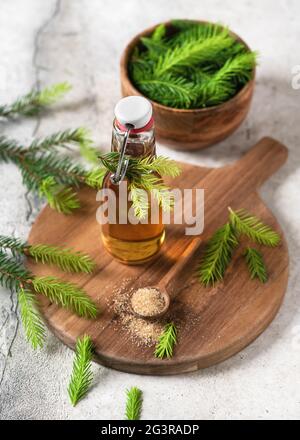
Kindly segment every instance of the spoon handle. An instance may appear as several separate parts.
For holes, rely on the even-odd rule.
[[[163,277],[159,282],[159,286],[165,289],[167,289],[171,281],[175,279],[189,262],[192,258],[200,246],[202,239],[200,236],[195,237],[187,246],[176,262],[171,268]],[[169,295],[173,297],[175,292],[173,293],[168,291]]]

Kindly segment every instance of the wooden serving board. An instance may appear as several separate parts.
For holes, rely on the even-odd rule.
[[[213,169],[183,164],[183,174],[172,182],[173,187],[186,188],[196,187],[205,189],[205,227],[203,235],[203,245],[180,279],[178,286],[180,291],[172,307],[181,311],[182,319],[189,321],[187,326],[182,325],[174,357],[169,360],[154,359],[153,348],[140,347],[133,343],[115,318],[114,313],[108,305],[116,289],[125,282],[127,288],[156,284],[177,259],[191,238],[184,236],[184,225],[172,225],[167,228],[167,238],[161,253],[155,260],[142,266],[127,266],[117,262],[104,250],[100,238],[100,226],[97,222],[95,214],[99,205],[95,198],[96,192],[86,187],[79,192],[83,208],[71,216],[61,215],[47,207],[42,211],[33,226],[29,238],[30,243],[44,243],[69,246],[88,253],[97,261],[97,268],[92,275],[77,275],[63,274],[57,269],[29,263],[31,271],[38,275],[55,275],[79,284],[100,306],[102,313],[95,321],[80,318],[69,312],[50,303],[43,296],[40,301],[42,313],[49,327],[57,337],[74,349],[76,338],[84,333],[89,333],[95,345],[95,360],[106,366],[127,372],[158,375],[188,372],[207,367],[222,361],[240,351],[266,329],[275,316],[283,300],[288,278],[288,249],[278,223],[256,192],[259,186],[283,164],[287,157],[287,148],[271,138],[264,138],[241,159],[232,165],[217,169]],[[237,252],[223,282],[212,288],[203,288],[195,278],[195,270],[205,242],[212,233],[227,220],[228,205],[234,209],[245,208],[271,225],[282,235],[282,244],[277,248],[262,248],[269,273],[269,280],[265,285],[250,278],[241,253]]]

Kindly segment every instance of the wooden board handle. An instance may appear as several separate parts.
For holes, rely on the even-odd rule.
[[[232,166],[236,175],[243,176],[243,179],[247,180],[247,186],[251,188],[257,188],[280,168],[286,160],[288,155],[288,151],[286,147],[276,140],[270,137],[266,137],[262,139],[253,147],[238,161]]]

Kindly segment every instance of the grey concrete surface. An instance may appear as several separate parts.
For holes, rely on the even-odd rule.
[[[241,353],[219,365],[193,374],[174,377],[146,377],[125,374],[94,365],[95,383],[89,395],[74,409],[69,405],[66,387],[71,368],[73,353],[49,333],[45,350],[33,352],[25,341],[16,308],[16,296],[0,288],[0,419],[121,419],[124,413],[125,389],[135,384],[144,391],[143,419],[288,419],[299,418],[300,412],[300,279],[299,275],[300,219],[299,199],[300,187],[300,131],[299,127],[300,105],[300,90],[292,88],[292,69],[300,63],[300,2],[295,0],[242,0],[233,2],[228,0],[151,0],[104,1],[100,0],[9,0],[0,0],[0,39],[1,51],[0,74],[0,102],[7,102],[36,85],[44,85],[66,80],[73,84],[73,90],[66,99],[66,104],[40,119],[0,125],[1,132],[23,141],[61,129],[83,125],[90,127],[97,144],[103,149],[109,149],[113,106],[120,96],[118,65],[122,50],[130,38],[143,28],[170,18],[200,18],[225,23],[244,38],[252,48],[260,51],[260,65],[258,69],[256,90],[251,112],[242,127],[228,139],[213,148],[197,153],[172,152],[159,143],[159,152],[180,160],[213,166],[232,162],[264,135],[272,135],[287,145],[290,153],[288,163],[262,188],[262,196],[278,218],[286,234],[290,253],[290,279],[286,299],[278,316],[263,335]],[[31,213],[19,173],[14,166],[0,164],[0,201],[1,205],[0,232],[26,238],[32,222],[41,206],[37,200],[30,198],[33,209]]]

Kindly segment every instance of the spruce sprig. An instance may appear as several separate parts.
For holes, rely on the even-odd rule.
[[[140,420],[141,416],[142,406],[142,391],[136,387],[131,387],[130,389],[126,390],[126,396],[127,398],[126,403],[126,407],[125,416],[126,420]]]
[[[18,300],[20,311],[21,318],[22,322],[25,332],[27,340],[32,345],[33,349],[42,348],[44,344],[45,338],[45,327],[42,319],[40,314],[38,310],[38,306],[36,297],[35,293],[28,289],[20,288],[18,295]]]
[[[40,91],[38,90],[33,90],[27,94],[18,98],[18,99],[11,104],[5,105],[0,106],[0,117],[11,118],[19,115],[24,116],[33,116],[39,113],[43,109],[53,104],[62,98],[66,93],[70,91],[71,87],[67,82],[62,82],[46,88]]]
[[[65,187],[62,185],[57,183],[52,175],[42,180],[39,187],[39,194],[41,197],[45,197],[50,207],[60,213],[67,215],[71,214],[75,210],[81,207],[77,194],[72,187]]]
[[[94,261],[87,255],[77,251],[67,248],[63,248],[41,244],[36,245],[32,245],[27,248],[27,251],[30,256],[34,258],[36,262],[40,262],[44,264],[52,265],[56,265],[61,269],[66,272],[83,273],[91,273],[95,267]]]
[[[208,242],[203,256],[200,262],[198,273],[200,281],[206,286],[222,279],[231,260],[233,252],[239,243],[240,235],[244,235],[254,242],[264,245],[273,247],[279,245],[280,241],[280,235],[270,227],[262,222],[256,217],[243,210],[234,211],[229,207],[229,222],[217,230]],[[266,282],[268,277],[266,268],[262,254],[257,250],[249,247],[245,250],[244,254],[250,273],[252,279],[256,277],[262,282]]]
[[[187,68],[196,64],[201,64],[214,61],[220,52],[232,46],[234,41],[228,34],[227,31],[211,38],[203,39],[197,39],[185,42],[179,46],[169,49],[164,55],[160,57],[154,70],[154,75],[158,76],[171,71],[180,71],[180,68]]]
[[[74,357],[72,373],[68,387],[68,392],[70,400],[74,407],[87,393],[91,385],[93,379],[93,375],[91,369],[91,365],[93,349],[93,345],[91,339],[88,335],[85,335],[77,339],[75,351],[75,357]]]
[[[5,287],[11,290],[18,290],[28,281],[29,283],[32,278],[32,275],[24,266],[21,261],[19,261],[15,258],[13,258],[5,253],[0,249],[0,284]]]
[[[53,137],[53,145],[50,138],[32,143],[31,148],[26,148],[20,145],[15,141],[8,140],[4,137],[0,138],[0,161],[15,163],[21,172],[24,184],[30,192],[36,192],[41,198],[46,198],[50,206],[60,212],[68,214],[79,207],[80,205],[77,195],[71,187],[77,187],[82,183],[84,183],[88,173],[83,166],[73,162],[70,158],[63,155],[58,155],[54,150],[56,146],[55,139],[59,138],[58,134]]]
[[[263,283],[265,283],[268,279],[267,269],[265,264],[263,258],[262,254],[257,250],[253,248],[247,247],[244,253],[244,254],[249,271],[251,278],[252,279],[257,278]]]
[[[216,73],[209,75],[206,79],[202,78],[196,86],[194,90],[196,97],[195,99],[198,107],[217,105],[227,100],[234,95],[238,84],[243,85],[247,83],[251,78],[254,64],[255,64],[256,53],[252,52],[237,54],[234,58],[228,59],[222,67]]]
[[[214,283],[222,279],[231,259],[233,251],[238,244],[238,241],[234,230],[231,225],[231,224],[227,223],[217,230],[213,235],[208,242],[198,270],[200,281],[206,286]]]
[[[220,104],[233,97],[253,77],[253,73],[256,63],[257,54],[248,50],[245,45],[236,40],[226,27],[216,24],[209,24],[178,20],[172,20],[173,31],[169,33],[164,25],[158,26],[150,36],[141,38],[140,43],[136,46],[129,63],[129,70],[132,81],[139,90],[149,98],[166,106],[185,109],[207,107]]]
[[[43,244],[31,245],[24,241],[17,238],[1,235],[0,236],[0,251],[9,250],[13,256],[22,255],[33,257],[36,262],[41,262],[42,264],[55,265],[66,272],[74,272],[91,273],[95,267],[95,263],[90,256],[69,248],[65,248]]]
[[[246,235],[250,239],[255,242],[263,245],[273,247],[277,246],[280,242],[280,237],[278,233],[274,231],[271,227],[267,225],[262,222],[256,217],[243,210],[234,211],[229,207],[230,217],[230,221],[232,225],[239,234]]]
[[[171,358],[173,355],[174,348],[177,342],[177,329],[174,323],[172,322],[166,325],[163,332],[160,336],[154,352],[155,356],[156,357],[161,359],[166,358]]]
[[[166,157],[160,156],[155,157],[138,158],[128,157],[128,165],[126,175],[131,196],[131,199],[135,214],[138,219],[143,219],[147,214],[149,206],[149,200],[148,193],[152,192],[158,203],[165,211],[170,210],[173,205],[173,199],[168,186],[163,183],[161,176],[177,177],[182,171],[175,162]],[[119,152],[111,152],[100,156],[100,159],[105,170],[114,173],[117,168],[119,157]],[[104,175],[104,171],[99,173],[101,180]]]
[[[76,129],[69,129],[62,131],[57,132],[43,138],[39,138],[34,140],[28,147],[30,153],[36,152],[40,153],[44,151],[51,151],[55,150],[59,148],[69,148],[74,146],[78,147],[83,157],[85,157],[94,162],[97,158],[97,150],[93,146],[93,142],[91,138],[90,133],[85,127],[80,127]]]
[[[87,296],[84,290],[73,284],[65,282],[53,277],[36,277],[29,271],[25,267],[20,257],[25,256],[30,256],[43,263],[56,264],[64,270],[89,272],[93,267],[93,263],[91,259],[83,254],[51,246],[43,245],[37,245],[31,246],[27,243],[21,240],[12,237],[0,236],[0,284],[5,287],[11,290],[17,290],[21,317],[27,338],[32,345],[34,349],[43,345],[44,337],[44,328],[42,319],[37,306],[37,295],[42,294],[50,299],[50,301],[75,312],[80,316],[88,318],[94,318],[97,313],[97,308],[93,301]]]
[[[74,312],[80,317],[91,318],[95,318],[97,314],[97,308],[94,302],[86,294],[84,290],[72,283],[62,281],[54,277],[36,277],[32,279],[32,284],[35,291],[47,297],[51,302]]]

